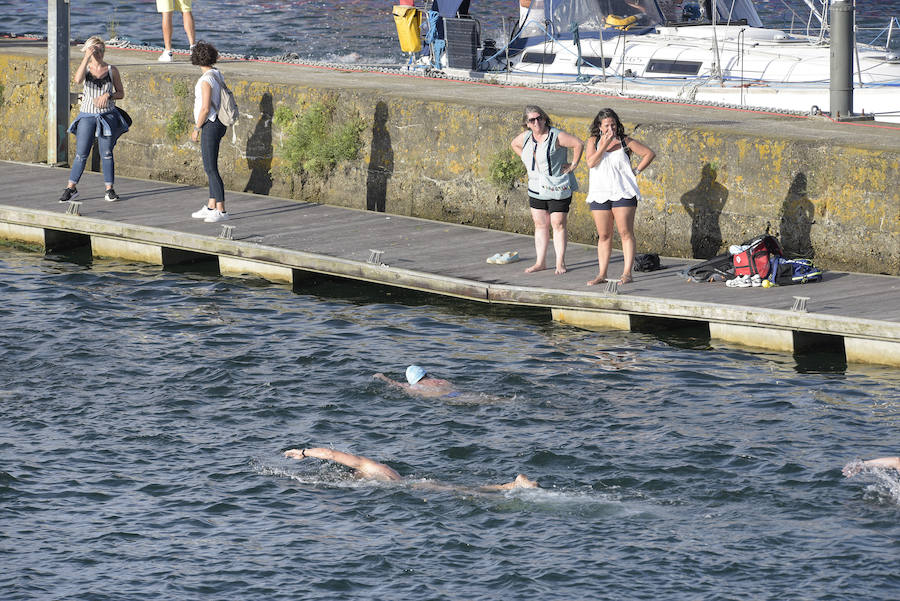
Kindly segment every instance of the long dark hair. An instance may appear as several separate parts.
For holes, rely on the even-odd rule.
[[[613,118],[615,125],[614,129],[615,137],[623,141],[625,137],[624,127],[615,111],[610,108],[603,108],[596,115],[591,124],[589,129],[590,135],[598,138],[602,135],[601,128],[601,122],[607,118]]]

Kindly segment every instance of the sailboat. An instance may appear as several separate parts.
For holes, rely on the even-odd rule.
[[[830,110],[830,71],[829,0],[803,0],[811,14],[804,25],[785,30],[765,26],[751,0],[520,0],[518,24],[504,44],[482,39],[477,20],[459,9],[468,7],[466,0],[435,0],[428,20],[432,22],[423,57],[426,66],[449,75],[509,83],[554,86],[582,86],[604,93],[798,113],[827,114]],[[890,48],[900,35],[894,35],[895,18],[875,43],[856,43],[853,49],[853,113],[900,124],[900,53]]]

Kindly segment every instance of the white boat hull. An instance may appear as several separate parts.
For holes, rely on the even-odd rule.
[[[816,110],[826,113],[830,111],[830,47],[813,38],[793,37],[776,30],[738,26],[694,26],[690,27],[659,27],[655,33],[636,36],[622,36],[602,41],[595,39],[581,41],[581,53],[572,41],[544,41],[529,45],[510,62],[510,70],[490,73],[493,80],[552,84],[582,83],[598,90],[633,96],[646,96],[693,102],[716,103],[749,108],[808,113]],[[887,61],[884,50],[861,46],[856,54],[862,69],[854,74],[853,113],[872,115],[880,121],[900,122],[900,61]]]

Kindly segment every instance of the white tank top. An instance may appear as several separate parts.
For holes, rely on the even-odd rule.
[[[589,189],[586,199],[587,203],[595,202],[600,203],[635,197],[641,199],[636,179],[633,173],[630,160],[623,146],[611,152],[607,152],[602,155],[599,163],[589,170]]]
[[[220,73],[215,69],[210,69],[203,74],[197,81],[195,85],[194,120],[195,124],[202,107],[202,90],[201,85],[204,80],[211,86],[210,106],[207,121],[215,121],[220,101],[221,91],[219,81]]]

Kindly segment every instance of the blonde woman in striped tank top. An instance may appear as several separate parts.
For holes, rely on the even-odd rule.
[[[84,171],[87,159],[96,138],[99,149],[106,191],[104,200],[116,202],[119,198],[114,189],[114,168],[113,149],[119,136],[128,130],[128,126],[115,107],[115,100],[124,98],[124,89],[118,69],[104,61],[105,45],[98,36],[91,36],[83,46],[84,56],[74,75],[74,83],[84,85],[79,114],[67,130],[76,136],[76,150],[68,183],[60,198],[60,202],[68,202],[78,196],[77,185]]]

